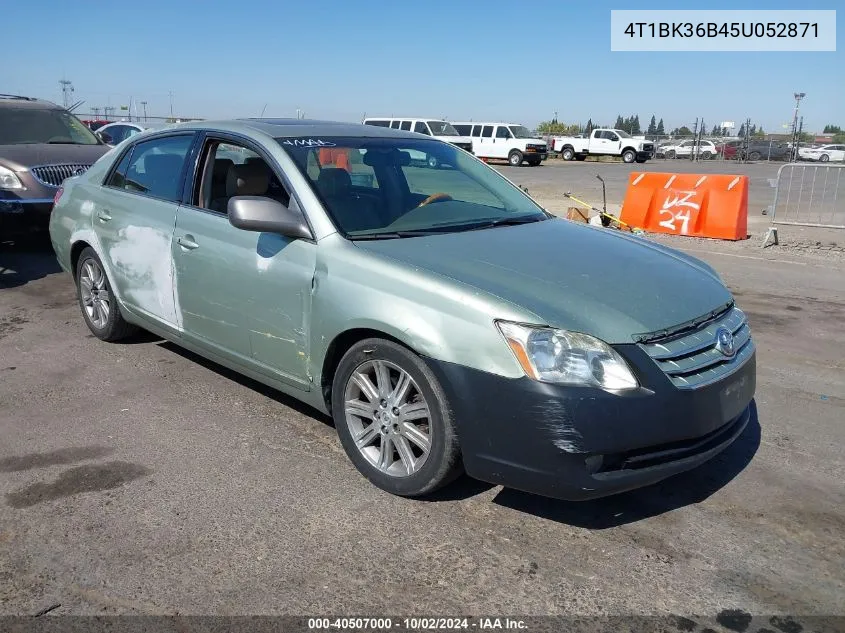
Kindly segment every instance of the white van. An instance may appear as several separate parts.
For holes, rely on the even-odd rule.
[[[519,166],[525,161],[532,166],[536,166],[547,158],[548,151],[546,142],[532,135],[530,131],[520,124],[497,122],[453,122],[452,124],[458,133],[463,136],[469,136],[472,140],[473,153],[479,158],[507,160],[511,166]]]
[[[428,118],[390,117],[373,117],[363,119],[363,124],[383,127],[387,127],[424,134],[452,144],[472,154],[473,145],[471,139],[460,136],[451,124],[447,121]],[[426,159],[431,167],[437,167],[437,158],[429,155]]]

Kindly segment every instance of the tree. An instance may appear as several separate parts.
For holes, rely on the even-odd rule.
[[[716,124],[714,124],[710,134],[712,136],[717,136],[721,135],[721,128]]]
[[[754,129],[752,125],[752,130],[751,134],[757,138],[763,138],[765,137],[765,133],[761,125],[759,128]]]
[[[624,129],[624,121],[621,115],[618,115],[616,121],[614,128],[619,129]]]
[[[752,124],[749,131],[749,136],[756,136],[757,132],[757,128],[756,124]]]
[[[837,144],[845,144],[845,133],[837,133],[839,134],[834,134],[832,141]]]
[[[660,135],[664,135],[665,134],[664,123],[662,117],[658,122],[656,130],[656,134]]]
[[[681,126],[683,127],[673,129],[670,133],[673,136],[692,136],[693,134],[692,130],[685,126]]]
[[[706,124],[702,118],[702,120],[696,133],[697,134],[701,135],[699,136],[704,136],[706,133]]]
[[[591,118],[589,118],[585,129],[585,132],[589,135],[592,131],[594,127],[593,123]]]
[[[739,130],[738,135],[740,138],[744,138],[745,136],[745,125],[746,124],[742,123]]]
[[[541,122],[537,127],[537,133],[545,135],[567,135],[579,133],[579,125],[562,123],[554,120]]]
[[[638,115],[634,115],[631,120],[630,128],[628,132],[633,135],[637,135],[641,133],[640,121]]]
[[[646,133],[650,135],[656,134],[656,122],[655,115],[652,115]]]
[[[823,130],[823,134],[842,134],[842,129],[838,126],[831,124],[826,124]]]

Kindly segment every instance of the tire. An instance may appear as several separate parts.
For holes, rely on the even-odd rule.
[[[427,157],[427,163],[430,168],[435,169],[439,167],[439,162],[436,156],[432,155]]]
[[[748,154],[748,159],[754,161],[758,161],[761,157],[761,153],[757,151],[753,151]]]
[[[569,147],[565,147],[561,153],[562,160],[570,161],[574,159],[575,155],[574,150]]]
[[[676,155],[675,151],[674,150],[670,150],[666,152],[665,153],[665,158],[668,159],[674,159]]]
[[[517,150],[513,150],[508,157],[508,161],[511,166],[520,166],[523,161],[523,154]]]
[[[830,159],[829,155],[825,154],[823,154],[819,157],[819,161],[822,162],[828,162]]]
[[[636,151],[630,150],[625,150],[622,154],[622,158],[623,162],[628,164],[633,163],[636,159]]]
[[[712,153],[708,151],[703,151],[700,156],[702,159],[707,160],[711,159],[712,155]]]
[[[113,294],[111,285],[106,275],[101,261],[92,247],[86,247],[80,255],[75,272],[78,302],[87,326],[96,337],[103,341],[114,342],[127,338],[136,332],[138,328],[123,319],[119,305]]]
[[[416,354],[395,342],[371,337],[353,345],[340,361],[332,385],[332,413],[341,444],[357,470],[376,486],[394,495],[416,497],[431,493],[453,481],[463,471],[458,438],[444,391],[429,368]],[[403,421],[400,410],[412,404],[418,417],[423,406],[427,408],[424,416]],[[404,395],[394,403],[393,399],[400,377],[410,377]],[[378,371],[386,368],[389,387],[379,389]],[[348,413],[347,401],[360,403]],[[362,373],[368,377],[369,385],[359,382]],[[381,449],[387,443],[389,456],[381,461],[387,453]],[[427,452],[422,449],[427,436],[429,448]],[[356,444],[356,435],[363,444],[361,448]],[[360,384],[365,384],[367,395]]]

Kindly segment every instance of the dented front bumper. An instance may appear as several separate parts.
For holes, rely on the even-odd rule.
[[[605,496],[648,485],[700,465],[726,448],[742,433],[749,421],[756,382],[755,356],[717,382],[698,389],[686,390],[675,388],[658,366],[635,345],[617,347],[633,367],[643,387],[616,395],[599,389],[548,384],[526,378],[510,379],[453,364],[427,359],[447,394],[460,439],[465,467],[469,475],[488,482],[560,499],[579,500]]]

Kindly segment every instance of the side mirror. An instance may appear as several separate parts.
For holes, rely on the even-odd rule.
[[[258,196],[236,196],[229,199],[227,207],[229,222],[235,227],[246,231],[276,233],[287,237],[311,239],[311,233],[302,217],[277,201],[270,198]]]

